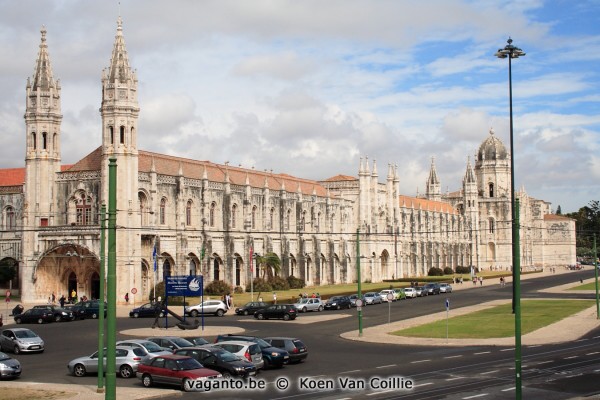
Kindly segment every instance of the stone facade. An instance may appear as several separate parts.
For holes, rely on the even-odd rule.
[[[443,195],[433,160],[424,196],[412,197],[401,195],[398,167],[388,164],[384,183],[380,182],[376,162],[361,158],[357,177],[340,175],[321,181],[317,181],[137,150],[139,106],[137,96],[138,79],[130,66],[120,18],[110,63],[102,76],[102,145],[73,165],[60,165],[61,85],[53,76],[44,29],[34,74],[27,84],[25,168],[0,169],[0,206],[2,213],[0,244],[0,267],[17,264],[19,275],[11,284],[25,302],[45,301],[52,293],[97,298],[100,278],[101,207],[108,197],[108,161],[114,158],[117,163],[117,297],[120,302],[126,292],[134,303],[148,299],[153,285],[165,275],[203,274],[206,282],[219,279],[244,289],[259,272],[250,256],[275,252],[281,259],[281,275],[301,277],[310,285],[356,282],[356,257],[360,257],[362,281],[424,276],[431,267],[511,268],[510,156],[501,142],[492,134],[481,144],[474,168],[468,160],[461,190]],[[522,188],[517,195],[521,202],[521,266],[550,266],[575,263],[575,232],[573,220],[551,214],[550,203],[530,198]],[[153,249],[157,249],[157,272],[154,268]]]

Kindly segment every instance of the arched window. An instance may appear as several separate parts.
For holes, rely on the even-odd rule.
[[[274,208],[271,208],[269,212],[269,229],[272,230],[274,229],[274,215],[275,211]]]
[[[188,200],[186,208],[186,225],[189,226],[192,224],[192,201],[190,200]]]
[[[252,229],[256,229],[257,207],[255,206],[253,206],[251,216],[251,227]]]
[[[285,229],[288,230],[290,229],[291,214],[291,210],[289,208],[286,213],[285,220]]]
[[[125,126],[120,126],[120,143],[123,144],[125,143]]]
[[[489,221],[489,233],[492,233],[492,235],[495,231],[495,222],[493,218],[489,218],[488,223]]]
[[[148,225],[148,217],[147,200],[145,195],[143,192],[139,192],[138,195],[139,206],[140,212],[140,222],[141,226],[145,226]]]
[[[489,183],[489,197],[492,198],[494,197],[494,185],[493,183]]]
[[[216,205],[213,201],[213,203],[211,203],[209,211],[209,226],[214,227],[215,225],[215,213]]]
[[[233,204],[231,211],[231,228],[236,228],[237,216],[237,204]]]
[[[57,150],[57,135],[55,132],[53,135],[52,145],[52,149],[55,153]]]
[[[5,210],[5,226],[6,230],[14,230],[16,227],[15,211],[13,207],[12,206],[8,206]]]
[[[306,221],[306,212],[305,209],[302,213],[300,224],[300,229],[301,231],[305,231],[306,229],[306,225],[305,227]]]
[[[76,225],[87,225],[91,224],[92,216],[91,203],[92,205],[92,199],[84,193],[80,193],[75,196],[76,220]]]
[[[160,203],[159,220],[159,224],[164,225],[166,222],[166,199],[164,198],[162,198]]]
[[[114,144],[114,130],[113,126],[109,126],[108,128],[109,130],[110,145]]]
[[[169,259],[167,259],[164,261],[163,268],[163,276],[166,277],[171,276],[171,265]]]
[[[45,150],[47,149],[47,134],[48,133],[44,132],[42,134],[42,149]]]
[[[316,222],[316,232],[319,232],[320,227],[321,223],[321,212],[319,212],[317,213]]]
[[[32,132],[32,138],[33,150],[36,150],[37,148],[37,136],[35,132]]]

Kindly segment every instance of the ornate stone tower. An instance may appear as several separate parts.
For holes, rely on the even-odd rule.
[[[475,167],[479,194],[484,198],[495,198],[506,197],[510,198],[510,157],[504,145],[498,138],[494,136],[494,131],[490,129],[490,136],[480,145],[477,156]]]
[[[108,163],[110,158],[117,158],[117,207],[116,224],[123,229],[117,229],[117,268],[119,279],[117,283],[118,299],[122,302],[124,294],[140,284],[141,276],[140,264],[141,260],[140,219],[138,201],[138,164],[137,129],[139,110],[137,95],[138,82],[137,77],[130,67],[122,29],[122,21],[119,16],[109,69],[103,71],[102,82],[102,104],[100,109],[102,120],[102,201],[107,202],[108,196]],[[129,269],[129,273],[122,273],[125,268]]]
[[[478,191],[477,182],[474,171],[469,157],[467,161],[466,171],[463,179],[464,211],[465,216],[470,225],[468,228],[471,236],[471,248],[470,255],[477,257],[478,255],[477,248],[479,241],[479,212]],[[470,265],[479,266],[479,260],[475,259],[470,259]]]
[[[435,158],[432,156],[430,172],[426,185],[426,195],[427,199],[435,201],[441,201],[441,187],[440,182],[437,176],[435,165]]]

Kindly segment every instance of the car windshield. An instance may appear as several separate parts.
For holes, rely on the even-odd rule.
[[[182,347],[190,347],[194,345],[187,340],[182,338],[171,338],[172,342],[176,344],[177,346]]]
[[[209,342],[202,338],[188,338],[187,340],[191,341],[192,342],[197,345],[199,345],[208,344]]]
[[[164,351],[163,348],[162,348],[153,342],[151,342],[147,341],[149,342],[144,342],[143,346],[145,347],[148,352],[154,353],[162,351]]]
[[[307,298],[303,298],[302,300],[297,303],[300,304],[308,303],[309,299]]]
[[[331,298],[327,301],[331,303],[332,302],[338,301],[341,298],[339,297],[335,297],[335,296]]]
[[[16,337],[21,339],[26,338],[34,338],[39,337],[35,333],[29,330],[18,330],[14,332],[14,333]]]
[[[7,354],[0,352],[0,361],[2,361],[9,360],[10,358]]]
[[[179,370],[189,370],[203,368],[201,364],[196,360],[192,358],[187,358],[183,359],[177,360],[177,365]]]
[[[221,351],[219,352],[215,352],[215,354],[221,361],[225,362],[229,362],[238,361],[240,358],[234,354],[231,353],[227,351]]]

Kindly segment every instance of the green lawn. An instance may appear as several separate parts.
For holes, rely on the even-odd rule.
[[[514,317],[510,303],[488,309],[448,319],[448,337],[456,339],[514,337]],[[553,323],[587,308],[593,305],[594,301],[578,300],[571,301],[553,300],[526,300],[521,303],[522,334],[526,334]],[[400,336],[436,338],[446,338],[446,318],[438,321],[394,332],[392,334]]]
[[[574,287],[569,289],[570,290],[595,290],[595,282],[591,282],[586,284],[585,284]]]

